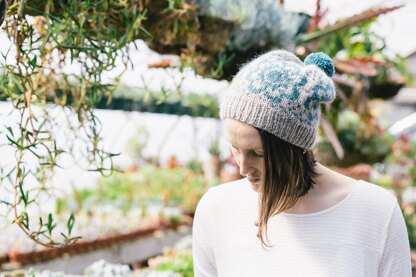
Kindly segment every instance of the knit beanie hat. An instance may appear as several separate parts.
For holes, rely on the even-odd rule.
[[[330,77],[335,73],[333,62],[330,57],[323,53],[314,53],[307,56],[304,63],[293,54],[283,50],[273,50],[258,57],[241,68],[241,69],[233,79],[229,89],[222,100],[220,108],[220,119],[230,118],[235,119],[250,125],[264,130],[292,144],[304,149],[311,149],[316,138],[320,115],[320,104],[334,101],[336,94],[333,82]]]

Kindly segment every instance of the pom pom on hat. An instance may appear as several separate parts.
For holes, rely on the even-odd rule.
[[[331,58],[326,54],[322,52],[317,52],[319,53],[312,53],[307,56],[304,61],[305,66],[306,65],[315,65],[325,72],[327,76],[331,77],[334,75],[335,71],[334,64]]]

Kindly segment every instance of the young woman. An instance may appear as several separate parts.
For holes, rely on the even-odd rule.
[[[378,186],[342,175],[316,162],[312,152],[319,121],[321,103],[330,102],[335,98],[335,87],[330,77],[335,73],[332,60],[323,53],[310,54],[302,63],[295,55],[285,51],[277,50],[262,55],[243,67],[235,77],[221,105],[220,116],[224,121],[226,137],[232,148],[232,152],[244,179],[211,188],[199,202],[194,219],[193,234],[193,248],[195,276],[251,276],[355,276],[411,276],[410,250],[406,228],[401,211],[393,195]]]

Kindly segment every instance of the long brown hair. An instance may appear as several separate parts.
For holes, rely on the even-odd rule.
[[[312,151],[303,149],[287,142],[263,130],[258,129],[260,134],[263,146],[265,163],[265,176],[263,184],[259,191],[259,209],[258,236],[263,246],[272,247],[268,244],[267,229],[267,223],[269,218],[294,206],[299,197],[306,195],[315,183],[315,179],[318,175],[315,169],[316,162]]]

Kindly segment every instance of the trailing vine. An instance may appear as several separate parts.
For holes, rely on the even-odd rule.
[[[46,184],[53,174],[55,168],[60,166],[61,155],[72,155],[77,140],[82,139],[87,143],[82,156],[88,163],[88,170],[100,172],[104,176],[116,170],[113,161],[114,154],[105,150],[100,137],[101,125],[94,113],[95,104],[103,99],[111,99],[112,93],[117,86],[122,72],[107,84],[103,79],[103,74],[114,69],[120,59],[126,70],[129,60],[128,44],[135,38],[151,36],[140,26],[145,17],[146,11],[140,7],[139,1],[128,0],[110,1],[100,0],[78,1],[73,0],[45,1],[18,0],[9,2],[4,28],[14,47],[3,58],[5,62],[14,53],[15,62],[6,62],[0,68],[0,98],[10,101],[19,119],[16,124],[5,126],[4,133],[7,139],[7,144],[13,148],[15,153],[15,160],[12,166],[2,164],[1,186],[6,189],[11,188],[15,197],[1,201],[12,209],[12,222],[18,225],[27,236],[39,244],[48,247],[67,245],[80,239],[72,233],[75,220],[74,214],[69,215],[66,224],[66,232],[61,232],[59,240],[55,234],[57,223],[52,213],[48,213],[46,217],[39,216],[37,222],[29,212],[32,205],[39,205],[39,194],[49,193]],[[59,124],[57,119],[50,113],[51,109],[50,103],[60,107],[69,117],[76,114],[77,126],[69,126],[75,133],[73,141],[60,141],[53,130]],[[68,65],[77,68],[76,72],[67,71]]]

